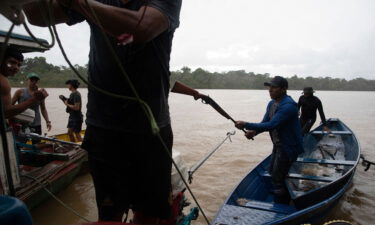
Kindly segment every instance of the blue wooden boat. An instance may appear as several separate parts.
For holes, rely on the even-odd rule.
[[[213,222],[214,225],[251,224],[299,224],[309,222],[313,222],[321,218],[338,202],[340,198],[350,186],[355,170],[360,158],[360,147],[357,139],[354,134],[343,122],[338,119],[328,119],[329,132],[323,131],[323,127],[320,126],[313,130],[304,137],[304,146],[305,152],[299,156],[297,160],[291,167],[286,183],[291,199],[289,204],[283,204],[275,203],[273,194],[271,192],[272,188],[271,179],[268,169],[270,162],[270,156],[261,162],[258,166],[245,176],[238,186],[233,191],[218,212]]]

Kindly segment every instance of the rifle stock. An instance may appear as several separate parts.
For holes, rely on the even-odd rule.
[[[196,90],[185,85],[177,81],[176,81],[172,89],[171,88],[171,92],[182,94],[193,96],[195,100],[199,99],[201,94],[197,91]]]
[[[202,94],[200,93],[196,90],[187,86],[187,85],[181,83],[177,81],[176,81],[172,89],[171,88],[171,92],[188,95],[193,96],[195,100],[199,99],[200,98],[204,104],[208,104],[212,106],[216,111],[226,118],[230,120],[234,123],[235,123],[235,120],[226,112],[211,98],[207,95]],[[246,133],[246,132],[243,128],[242,130]]]

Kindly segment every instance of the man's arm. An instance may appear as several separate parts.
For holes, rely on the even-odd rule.
[[[41,111],[41,113],[46,122],[47,128],[49,132],[51,129],[51,121],[49,119],[48,113],[45,105],[45,101],[43,100],[40,105]]]
[[[18,89],[13,96],[11,100],[11,104],[14,105],[15,105],[15,103],[19,101],[20,97],[20,96],[22,89]]]
[[[282,106],[281,106],[271,120],[267,122],[261,123],[247,123],[245,124],[245,128],[249,130],[255,130],[258,134],[258,132],[262,132],[272,130],[278,127],[293,116],[297,116],[297,107],[291,104],[286,104]]]
[[[33,3],[26,4],[23,8],[29,22],[34,25],[39,26],[46,27],[44,26],[53,25],[47,23],[44,18],[48,18],[46,12],[46,7],[41,8],[41,4],[37,2],[33,2]],[[68,22],[69,19],[67,15],[63,9],[58,3],[56,0],[54,0],[52,4],[53,14],[54,24],[64,23]]]
[[[116,7],[104,4],[91,0],[87,0],[91,7],[94,11],[100,22],[100,24],[105,32],[112,36],[118,37],[124,34],[132,34],[135,42],[140,42],[142,43],[150,41],[167,29],[169,24],[168,18],[158,9],[148,6],[143,6],[137,11]],[[99,25],[91,11],[85,0],[56,0],[53,4],[56,19],[56,23],[61,23],[68,22],[69,19],[61,5],[80,14],[92,23]],[[24,9],[28,19],[31,24],[39,26],[47,26],[40,13],[37,3],[28,4]]]
[[[11,102],[11,88],[8,80],[0,75],[0,94],[2,98],[2,101],[4,109],[5,118],[7,119],[21,113],[34,104],[38,101],[43,99],[40,94],[39,92],[37,97],[34,96],[26,101],[16,105],[12,105]]]
[[[71,8],[82,15],[91,22],[99,26],[99,23],[106,32],[112,36],[117,37],[124,34],[132,34],[135,42],[140,42],[142,43],[150,41],[167,29],[169,24],[168,18],[158,9],[148,6],[143,6],[137,11],[116,7],[100,3],[93,0],[87,0],[99,20],[99,22],[95,20],[95,16],[90,9],[90,7],[86,4],[86,0],[85,0],[57,0],[64,5],[68,4],[72,1]]]
[[[297,103],[298,109],[298,113],[302,105],[302,97],[304,96],[301,96],[298,101],[298,105]]]
[[[320,100],[318,98],[318,109],[321,120],[324,125],[326,124],[326,120],[325,115],[324,113],[322,104]]]

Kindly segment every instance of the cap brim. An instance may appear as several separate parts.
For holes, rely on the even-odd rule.
[[[278,87],[280,86],[273,84],[275,83],[270,82],[266,82],[265,81],[264,86],[273,87]]]

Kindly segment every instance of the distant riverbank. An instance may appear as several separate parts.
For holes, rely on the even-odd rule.
[[[188,67],[184,67],[179,70],[171,72],[170,79],[171,87],[177,80],[193,88],[204,89],[218,89],[247,90],[260,90],[264,89],[264,82],[269,81],[272,77],[269,73],[259,74],[242,70],[223,72],[212,72],[199,68],[193,71]],[[26,75],[31,72],[37,73],[41,79],[39,83],[39,87],[58,88],[64,88],[66,80],[73,79],[79,79],[69,67],[63,66],[57,66],[47,63],[45,57],[35,57],[33,58],[26,58],[21,69],[20,74],[10,78],[12,87],[24,86],[26,81]],[[375,80],[370,80],[362,78],[357,78],[349,80],[338,78],[333,78],[326,76],[303,77],[295,75],[287,78],[290,90],[301,90],[305,87],[310,86],[317,90],[348,91],[375,91]],[[83,66],[75,65],[75,69],[84,77],[87,77],[87,65]],[[81,87],[88,87],[85,83],[81,81]]]

